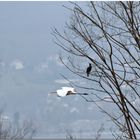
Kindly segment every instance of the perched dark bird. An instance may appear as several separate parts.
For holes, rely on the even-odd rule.
[[[88,66],[86,71],[87,75],[88,78],[91,71],[92,67],[90,62],[89,65],[90,66]]]

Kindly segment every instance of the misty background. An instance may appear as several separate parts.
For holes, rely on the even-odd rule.
[[[59,31],[63,31],[66,22],[68,22],[71,15],[69,10],[63,7],[63,5],[70,6],[70,2],[0,2],[0,109],[4,109],[4,115],[7,116],[8,120],[12,121],[18,125],[22,120],[32,120],[37,130],[36,137],[43,138],[65,137],[67,132],[72,133],[76,138],[85,137],[93,137],[103,122],[105,127],[105,132],[108,132],[109,127],[111,127],[111,123],[107,120],[106,116],[99,111],[95,104],[87,102],[79,96],[71,96],[60,98],[55,95],[51,95],[50,92],[54,91],[63,86],[69,86],[69,82],[62,77],[61,74],[65,75],[70,80],[73,82],[83,84],[88,84],[72,74],[63,66],[59,59],[59,54],[62,53],[60,48],[54,43],[52,34],[52,28],[56,27]]]

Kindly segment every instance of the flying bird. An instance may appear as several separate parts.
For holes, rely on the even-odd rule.
[[[86,71],[87,75],[88,78],[91,71],[92,67],[90,62],[89,65],[90,66],[88,66]]]
[[[63,87],[60,89],[56,90],[56,92],[52,92],[50,93],[55,93],[60,97],[64,97],[70,95],[89,95],[86,93],[77,93],[73,87]]]

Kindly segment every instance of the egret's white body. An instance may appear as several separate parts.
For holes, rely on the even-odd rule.
[[[76,93],[74,88],[70,87],[62,87],[62,88],[56,91],[57,95],[61,97],[67,96],[68,95],[75,94]]]

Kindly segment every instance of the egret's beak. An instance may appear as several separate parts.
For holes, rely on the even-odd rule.
[[[49,93],[47,94],[49,95],[56,94],[56,92],[51,92]]]

